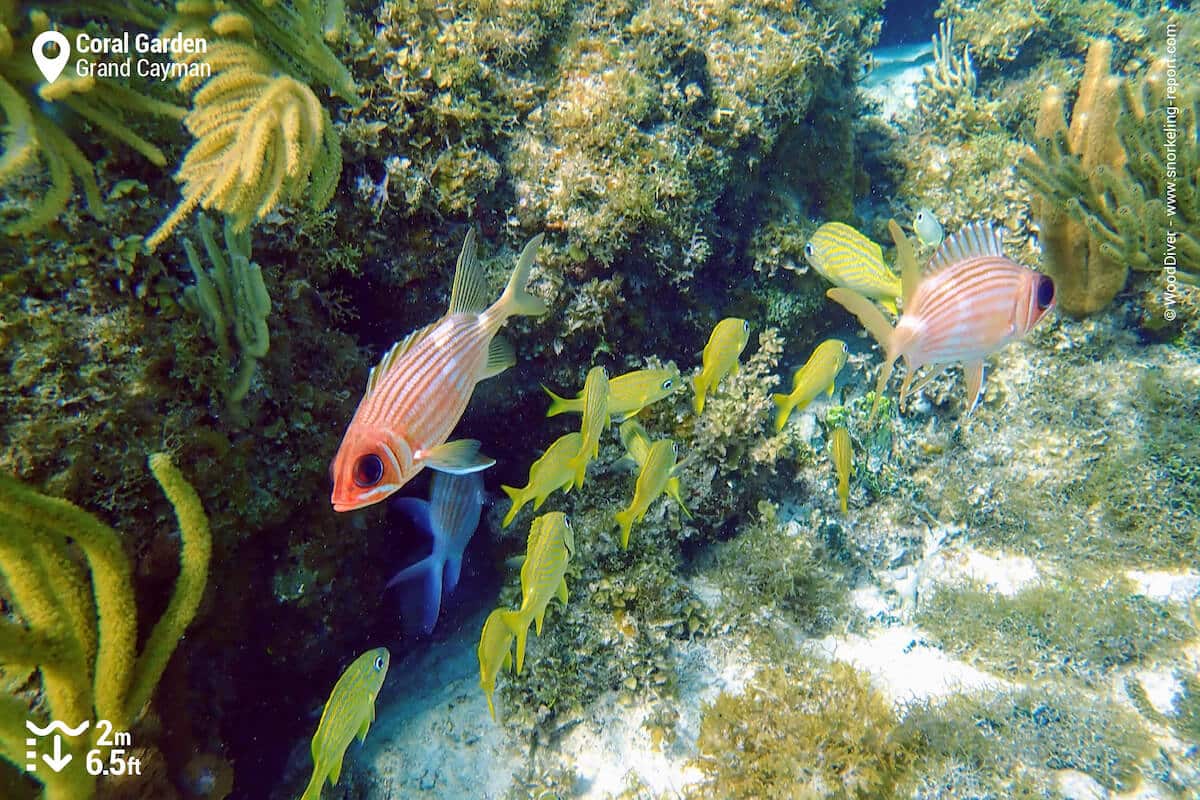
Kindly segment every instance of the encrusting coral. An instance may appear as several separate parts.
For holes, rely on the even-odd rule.
[[[1055,281],[1059,306],[1070,315],[1083,316],[1105,308],[1124,286],[1129,270],[1160,271],[1171,254],[1182,271],[1200,271],[1200,205],[1196,200],[1200,179],[1200,149],[1197,145],[1196,108],[1200,92],[1189,90],[1175,103],[1165,102],[1167,65],[1161,60],[1152,64],[1138,89],[1109,71],[1113,45],[1108,39],[1097,39],[1090,45],[1069,128],[1065,120],[1063,91],[1055,85],[1045,89],[1036,126],[1037,146],[1021,162],[1019,170],[1038,195],[1032,205],[1040,226],[1045,270]],[[1174,187],[1175,217],[1169,216],[1167,188]],[[1168,164],[1168,140],[1177,159]]]
[[[64,210],[70,198],[74,177],[81,182],[89,210],[98,218],[104,214],[92,163],[56,122],[59,105],[145,156],[154,166],[164,166],[167,160],[159,148],[132,130],[124,118],[127,113],[159,115],[180,120],[186,111],[181,107],[151,97],[110,80],[77,74],[73,64],[53,82],[46,82],[33,57],[33,43],[39,34],[58,27],[42,10],[30,11],[26,25],[20,18],[14,0],[0,1],[0,108],[7,128],[0,157],[0,185],[11,183],[29,170],[40,156],[49,174],[50,185],[24,216],[4,226],[3,230],[10,235],[25,235],[46,225]]]
[[[320,28],[314,13],[301,14],[278,3],[262,9],[252,2],[242,4],[243,11],[224,9],[209,2],[191,6],[167,27],[164,35],[178,33],[210,42],[205,53],[177,53],[177,63],[188,69],[178,84],[181,91],[195,91],[193,106],[183,122],[196,139],[175,176],[182,185],[183,199],[145,241],[151,252],[198,206],[223,212],[233,220],[235,231],[242,231],[282,203],[305,199],[313,209],[321,210],[330,202],[342,169],[341,142],[328,113],[304,79],[311,73],[349,101],[358,100],[351,76],[321,40],[321,29],[339,30],[336,13]]]
[[[229,334],[230,328],[238,348],[236,375],[225,391],[226,406],[237,421],[245,421],[240,404],[248,392],[258,362],[268,354],[269,336],[266,320],[272,307],[259,265],[250,261],[250,243],[248,231],[236,232],[228,218],[225,224],[225,239],[228,257],[222,253],[215,239],[215,226],[209,218],[201,214],[198,222],[202,241],[212,267],[205,271],[192,242],[185,240],[184,245],[191,268],[196,278],[196,284],[185,289],[181,304],[200,315],[226,364],[232,367],[234,356]]]
[[[180,570],[170,602],[137,656],[137,611],[131,579],[131,567],[117,532],[68,501],[44,496],[13,479],[0,475],[0,568],[10,601],[23,622],[5,621],[0,625],[0,660],[7,669],[40,670],[46,717],[74,727],[83,722],[110,721],[113,730],[124,731],[138,718],[149,701],[172,653],[196,612],[206,584],[211,550],[210,530],[198,496],[166,454],[150,455],[149,467],[174,508],[181,530]],[[68,753],[78,757],[68,769],[35,773],[44,784],[46,800],[77,800],[91,796],[94,779],[83,767],[83,753],[97,746],[101,727],[95,725],[68,742]],[[17,764],[24,763],[25,718],[30,714],[29,704],[19,695],[0,696],[0,754]],[[72,541],[81,550],[91,575],[91,583],[72,551]]]

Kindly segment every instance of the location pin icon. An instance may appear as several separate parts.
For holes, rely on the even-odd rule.
[[[70,58],[70,45],[67,37],[60,32],[53,30],[47,30],[38,35],[33,42],[32,53],[37,66],[48,82],[53,83],[62,72]],[[46,45],[52,42],[58,46],[58,55],[49,58],[44,52]]]

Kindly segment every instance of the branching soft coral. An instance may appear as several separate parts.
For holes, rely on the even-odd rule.
[[[153,144],[133,131],[124,120],[127,113],[183,118],[184,108],[152,98],[108,80],[75,74],[73,65],[53,83],[46,83],[32,57],[32,44],[37,35],[51,28],[51,21],[44,12],[31,11],[26,25],[18,15],[13,2],[0,2],[0,109],[7,127],[0,156],[0,184],[10,183],[28,171],[40,157],[49,172],[50,186],[23,216],[3,228],[8,235],[25,235],[49,223],[67,207],[76,177],[81,182],[90,212],[100,217],[102,209],[92,164],[52,118],[38,109],[38,104],[60,105],[143,155],[156,166],[166,165],[165,155]]]
[[[330,202],[342,165],[340,140],[329,115],[309,85],[280,69],[280,61],[303,76],[314,73],[349,100],[357,100],[351,77],[319,38],[314,18],[276,5],[273,13],[246,2],[246,14],[205,3],[176,19],[166,32],[204,38],[209,44],[206,53],[178,54],[178,62],[190,66],[203,63],[211,77],[190,74],[179,82],[181,91],[196,91],[185,124],[196,140],[175,176],[182,186],[183,200],[147,239],[147,247],[153,251],[196,207],[219,210],[231,218],[236,232],[245,231],[254,220],[261,219],[280,204],[306,198],[310,206],[319,210]]]
[[[0,659],[7,667],[38,668],[49,717],[73,727],[85,721],[108,720],[116,730],[125,730],[142,713],[183,633],[195,615],[206,583],[211,549],[210,529],[197,495],[165,453],[150,456],[149,467],[175,509],[181,531],[180,571],[170,603],[137,655],[137,614],[129,562],[117,532],[68,501],[43,496],[13,479],[0,475],[0,568],[9,601],[22,620],[0,619]],[[84,771],[82,754],[97,745],[95,726],[66,743],[68,752],[78,757],[62,772],[38,772],[47,800],[77,800],[91,796],[95,778]],[[0,694],[0,756],[23,763],[25,730],[20,721],[30,714],[26,703],[15,697]],[[81,549],[89,576],[72,550]]]

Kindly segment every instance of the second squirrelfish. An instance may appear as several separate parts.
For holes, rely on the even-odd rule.
[[[516,637],[516,668],[518,675],[522,671],[529,625],[535,622],[537,636],[541,635],[546,610],[551,600],[556,597],[565,605],[569,601],[565,577],[570,558],[575,549],[574,535],[568,518],[562,512],[552,512],[534,519],[527,542],[527,551],[521,571],[522,605],[518,611],[504,611],[501,618]]]
[[[982,394],[984,358],[1027,334],[1055,305],[1055,286],[1050,278],[1004,257],[1001,236],[986,223],[974,223],[947,239],[932,258],[926,274],[920,276],[912,246],[893,219],[889,224],[904,274],[904,313],[894,328],[871,302],[856,292],[840,287],[826,293],[856,316],[881,345],[887,355],[876,386],[877,404],[897,359],[903,357],[908,367],[899,395],[902,403],[910,390],[916,391],[952,363],[962,363],[967,387],[968,413],[973,410]],[[918,370],[927,365],[932,367],[915,387],[911,385]]]
[[[576,488],[582,487],[589,462],[598,456],[600,436],[610,423],[609,404],[609,383],[606,372],[602,366],[592,367],[585,380],[584,391],[584,406],[581,424],[581,432],[582,440],[579,452],[570,461],[571,468],[574,473],[574,484]]]
[[[852,471],[852,463],[853,451],[851,439],[846,429],[839,426],[833,431],[830,442],[831,456],[838,479],[837,493],[840,500],[841,513],[846,513],[848,509],[849,482]]]
[[[776,432],[782,430],[792,412],[797,409],[802,410],[823,392],[833,393],[836,378],[846,361],[848,353],[845,343],[836,339],[830,339],[820,343],[803,367],[796,371],[793,377],[793,391],[789,394],[773,394],[773,400],[778,409],[775,424]]]
[[[865,297],[879,301],[892,314],[898,313],[895,300],[901,293],[901,280],[884,262],[881,247],[854,228],[841,222],[829,222],[818,228],[804,248],[805,256],[816,271],[836,286],[850,289]]]
[[[703,412],[707,394],[715,391],[719,383],[726,375],[736,373],[739,359],[749,340],[749,324],[746,320],[738,318],[727,318],[722,320],[715,326],[703,351],[701,371],[692,379],[695,391],[694,408],[696,415]]]
[[[385,648],[376,648],[360,655],[343,673],[332,690],[311,743],[311,749],[314,765],[312,776],[300,800],[318,800],[326,778],[334,785],[338,783],[345,751],[356,736],[362,743],[375,716],[375,701],[386,676],[390,659],[389,651]]]
[[[495,334],[513,315],[540,315],[546,311],[545,303],[525,290],[541,235],[527,243],[501,297],[487,308],[485,279],[476,257],[474,229],[468,232],[456,269],[449,310],[440,320],[415,332],[393,346],[369,375],[367,388],[334,458],[332,502],[335,511],[349,511],[376,503],[391,495],[426,467],[457,474],[483,470],[495,462],[479,454],[479,442],[471,440],[446,441],[463,414],[476,384],[515,363],[512,348]]]
[[[511,500],[512,504],[502,523],[505,528],[510,524],[523,506],[530,501],[534,500],[534,510],[538,510],[550,494],[559,489],[569,492],[574,480],[574,473],[570,461],[581,451],[583,439],[581,432],[571,432],[560,437],[552,443],[542,456],[531,465],[527,485],[522,489],[502,484],[501,488]]]
[[[439,472],[433,476],[430,501],[407,497],[392,501],[394,507],[406,514],[421,528],[432,537],[433,547],[429,555],[399,572],[387,584],[387,588],[410,579],[421,577],[425,582],[424,602],[420,620],[422,632],[432,633],[440,612],[444,581],[446,592],[452,592],[457,585],[465,549],[479,525],[484,497],[483,479],[478,473],[455,475]]]
[[[669,368],[636,370],[610,379],[608,412],[616,422],[634,416],[644,408],[662,399],[675,391],[679,383],[679,370],[673,366]],[[581,392],[576,398],[564,398],[543,387],[552,400],[546,416],[550,417],[564,413],[583,413],[585,409],[585,393]]]

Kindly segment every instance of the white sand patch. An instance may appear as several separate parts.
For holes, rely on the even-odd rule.
[[[1159,602],[1171,602],[1183,605],[1200,596],[1200,574],[1193,572],[1176,572],[1129,570],[1125,574],[1138,588],[1139,593]]]
[[[922,632],[914,626],[901,625],[873,632],[869,636],[853,635],[816,640],[808,645],[824,656],[848,663],[869,675],[874,685],[889,696],[894,704],[901,705],[915,701],[936,700],[956,693],[980,690],[1001,690],[1009,685],[1006,681],[950,657],[925,640]]]
[[[1184,690],[1182,682],[1177,678],[1172,670],[1160,669],[1137,671],[1134,676],[1146,693],[1146,698],[1154,709],[1167,716],[1172,716],[1177,713],[1176,702]]]

